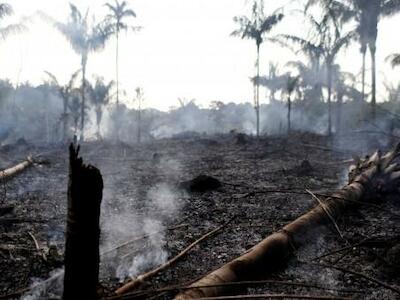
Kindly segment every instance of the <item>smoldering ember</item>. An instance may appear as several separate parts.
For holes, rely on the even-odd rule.
[[[0,9],[0,299],[38,300],[43,299],[85,300],[154,299],[400,299],[400,52],[400,42],[396,37],[400,19],[400,0],[115,0],[49,1],[3,0]]]

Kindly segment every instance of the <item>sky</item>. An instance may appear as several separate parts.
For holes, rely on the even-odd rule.
[[[247,14],[250,0],[128,0],[128,5],[137,13],[137,18],[129,20],[132,26],[142,26],[142,31],[123,33],[120,40],[120,88],[127,92],[120,99],[130,107],[135,105],[133,101],[135,88],[140,86],[144,89],[145,97],[144,106],[166,110],[179,105],[177,98],[195,99],[198,106],[207,107],[212,101],[235,102],[251,102],[253,98],[253,91],[249,78],[254,75],[255,49],[255,42],[230,36],[231,32],[237,28],[233,20],[234,16]],[[28,31],[8,38],[0,43],[0,79],[8,78],[15,84],[28,81],[34,84],[40,84],[47,78],[44,71],[48,71],[56,75],[60,82],[65,83],[80,66],[80,60],[63,36],[40,18],[34,18],[28,25]],[[400,39],[397,38],[400,19],[400,15],[380,21],[379,30],[377,60],[379,89],[377,98],[384,99],[385,95],[382,83],[385,78],[396,85],[400,78],[400,68],[393,70],[385,60],[389,54],[400,51]],[[66,20],[69,12],[69,1],[59,0],[2,0],[13,6],[15,13],[9,22],[17,21],[26,16],[32,16],[39,10],[61,21]],[[306,34],[308,30],[301,15],[294,11],[300,7],[301,0],[265,0],[265,10],[268,15],[281,6],[285,14],[284,20],[271,32],[271,36],[280,33],[302,35]],[[104,50],[89,57],[88,66],[88,80],[94,80],[94,75],[102,76],[107,80],[115,80],[115,39],[111,39]],[[286,61],[305,58],[277,45],[266,41],[261,48],[261,73],[267,74],[269,62],[278,63],[284,72]],[[343,70],[358,74],[361,68],[361,58],[358,44],[355,43],[340,55],[339,61]],[[82,0],[73,2],[83,11],[89,8],[89,15],[94,14],[99,21],[107,12],[103,0]],[[4,20],[0,25],[6,25]]]

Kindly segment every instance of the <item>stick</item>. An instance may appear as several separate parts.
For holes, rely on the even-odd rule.
[[[149,237],[156,234],[164,232],[166,230],[160,230],[154,232],[133,238],[133,239],[116,246],[102,252],[101,255],[106,255],[117,250],[126,246],[133,243]],[[167,228],[168,231],[173,230],[184,227],[186,227],[189,225],[185,224],[182,224]]]
[[[314,193],[307,189],[305,190],[315,199],[316,199],[319,204],[324,211],[327,215],[333,224],[336,230],[342,239],[345,240],[343,235],[340,230],[337,224],[334,219],[329,212],[325,206],[325,205]]]
[[[350,300],[353,298],[346,297],[324,296],[303,295],[289,294],[255,294],[251,295],[247,295],[225,296],[209,297],[197,298],[200,300],[219,300],[240,299],[318,299],[322,300],[326,299],[335,300]]]
[[[399,287],[390,285],[383,282],[377,279],[361,273],[347,269],[346,268],[332,265],[317,263],[311,263],[300,261],[299,262],[312,265],[319,266],[324,268],[328,268],[335,269],[344,273],[349,273],[359,277],[361,277],[367,280],[375,283],[381,286],[397,293],[400,294],[400,290]]]
[[[0,218],[0,224],[6,224],[23,223],[44,223],[47,221],[45,220],[36,219],[28,218],[8,218],[2,217],[4,218]]]
[[[201,288],[208,288],[226,286],[250,286],[266,284],[272,284],[302,287],[333,291],[343,293],[349,293],[356,294],[354,293],[362,294],[366,291],[354,290],[347,290],[318,285],[314,284],[310,284],[302,282],[283,281],[271,280],[256,280],[254,281],[249,281],[229,282],[217,284],[203,285],[202,284]],[[145,290],[127,294],[120,296],[115,296],[107,298],[107,300],[128,299],[139,297],[142,297],[149,294],[154,293],[173,291],[179,291],[192,289],[197,287],[183,286],[178,285],[162,288],[149,290]]]
[[[36,250],[39,251],[40,251],[40,248],[36,238],[35,237],[31,232],[28,232],[29,235],[32,239],[35,245]]]
[[[321,255],[313,258],[311,259],[312,261],[321,259],[326,257],[332,255],[351,249],[355,247],[357,247],[363,244],[372,238],[367,238],[353,245],[348,246],[337,249]]]
[[[121,287],[116,290],[116,295],[121,295],[139,286],[146,280],[154,276],[160,272],[164,270],[180,259],[198,244],[209,237],[214,235],[228,225],[232,220],[231,218],[229,221],[220,226],[204,235],[200,238],[188,246],[176,256],[169,260],[164,264],[156,268],[133,279]]]

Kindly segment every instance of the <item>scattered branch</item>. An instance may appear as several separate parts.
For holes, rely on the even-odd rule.
[[[200,238],[188,246],[176,256],[169,260],[164,264],[144,274],[140,275],[134,279],[133,279],[115,291],[117,295],[121,295],[141,285],[145,281],[166,269],[177,261],[189,252],[193,248],[201,242],[210,237],[214,235],[220,231],[229,224],[232,220],[232,219],[227,222],[213,230],[204,235]]]

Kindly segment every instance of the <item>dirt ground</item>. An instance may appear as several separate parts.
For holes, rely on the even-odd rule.
[[[82,144],[81,153],[85,162],[97,166],[102,172],[105,184],[101,220],[102,235],[101,240],[101,282],[105,295],[110,295],[126,276],[146,271],[174,256],[199,237],[235,217],[219,234],[206,240],[192,250],[181,260],[143,285],[142,290],[153,289],[176,285],[185,285],[241,254],[267,236],[318,204],[304,190],[327,194],[346,183],[347,160],[353,153],[366,154],[380,142],[362,143],[353,137],[340,140],[309,134],[295,134],[291,137],[265,137],[258,140],[246,136],[238,142],[237,134],[216,136],[184,136],[144,143],[136,146],[95,142]],[[24,295],[25,299],[54,299],[60,297],[60,267],[62,269],[67,196],[68,154],[66,145],[39,147],[21,142],[13,146],[0,148],[0,170],[23,160],[28,153],[40,158],[41,164],[36,164],[7,182],[0,183],[0,206],[13,205],[14,210],[0,218],[14,218],[14,222],[0,222],[0,299],[18,298]],[[337,223],[343,235],[342,239],[333,226],[318,228],[306,246],[300,249],[287,265],[263,278],[279,281],[299,282],[314,285],[310,287],[274,283],[253,285],[236,292],[242,294],[281,294],[345,296],[355,299],[400,299],[400,294],[356,275],[304,262],[323,263],[334,265],[364,274],[400,289],[399,265],[400,255],[400,203],[398,195],[347,213]],[[179,190],[179,183],[193,178],[201,174],[212,176],[222,182],[222,186],[212,191],[190,192]],[[176,291],[149,293],[141,299],[172,299]],[[154,231],[150,238],[139,239],[128,245],[109,252],[115,246]],[[344,247],[343,251],[320,258],[324,254]],[[177,225],[182,225],[175,229],[167,229]],[[36,284],[36,288],[25,290]]]

